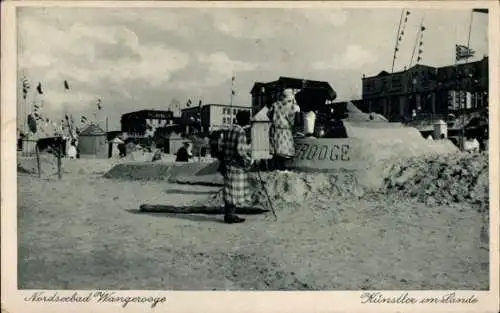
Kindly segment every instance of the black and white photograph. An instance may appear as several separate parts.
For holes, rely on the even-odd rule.
[[[10,84],[15,95],[15,144],[5,146],[2,138],[2,150],[16,150],[17,174],[10,180],[18,188],[10,209],[17,213],[14,219],[17,275],[11,277],[19,290],[224,291],[320,291],[447,290],[487,292],[492,288],[490,253],[498,247],[491,237],[491,196],[491,160],[498,163],[498,134],[492,134],[490,108],[500,100],[491,96],[491,81],[498,83],[497,54],[491,54],[492,1],[464,6],[419,6],[414,3],[389,6],[342,6],[298,5],[225,3],[157,6],[128,6],[126,1],[113,6],[45,5],[15,7],[15,30],[16,81]],[[443,302],[462,303],[459,294],[451,293]]]

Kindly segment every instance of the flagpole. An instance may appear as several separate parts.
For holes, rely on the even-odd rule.
[[[26,139],[27,139],[26,128],[26,124],[27,116],[26,112],[28,97],[28,91],[27,91],[25,95],[24,92],[23,90],[23,95],[24,98],[22,104],[21,102],[20,110],[21,112],[20,113],[22,125],[21,129]],[[23,89],[24,91],[25,86],[24,88],[24,81],[23,83]]]
[[[403,19],[404,14],[406,9],[404,8],[403,7],[401,14],[400,21],[398,27],[398,31],[397,31],[395,44],[393,56],[391,71],[392,74],[394,70],[394,68],[396,57],[397,49],[400,33],[401,26]]]
[[[411,68],[413,61],[417,45],[418,42],[421,34],[423,25],[423,21],[424,19],[422,18],[416,37],[413,49],[411,56],[410,62],[408,66],[408,69]]]
[[[462,145],[461,149],[463,150],[464,149],[465,129],[465,110],[467,95],[467,93],[465,93],[465,98],[461,109],[462,113],[462,118],[461,137],[461,141]],[[470,43],[472,26],[474,13],[474,10],[471,10],[469,26],[468,32],[467,45],[467,53],[465,59],[465,64],[467,64],[470,56]]]
[[[234,86],[234,79],[235,81],[234,71],[231,78],[231,85],[230,102],[230,117],[231,115],[230,121],[230,125],[234,124],[233,123],[232,113],[233,111],[233,104]]]

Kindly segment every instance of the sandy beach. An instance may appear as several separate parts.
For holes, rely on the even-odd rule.
[[[359,199],[348,197],[314,198],[298,204],[275,201],[274,206],[279,219],[276,223],[271,213],[247,216],[247,223],[236,225],[222,224],[222,215],[175,215],[163,213],[144,213],[137,211],[142,203],[188,206],[198,203],[209,203],[220,188],[155,182],[112,180],[101,177],[113,164],[108,160],[67,160],[63,179],[38,177],[27,173],[18,173],[18,280],[20,289],[37,289],[218,290],[282,290],[437,289],[489,289],[489,255],[487,237],[488,221],[486,215],[467,203],[429,206],[421,202],[396,195],[366,195]]]

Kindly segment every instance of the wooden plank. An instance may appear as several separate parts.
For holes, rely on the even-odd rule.
[[[213,215],[224,214],[224,208],[211,207],[203,206],[192,206],[180,207],[168,205],[148,204],[142,204],[140,207],[140,211],[144,212],[159,213],[187,214],[204,214]],[[236,208],[235,214],[252,215],[265,213],[270,211],[266,209],[256,208]]]

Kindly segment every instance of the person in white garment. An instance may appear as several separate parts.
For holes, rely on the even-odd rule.
[[[77,154],[76,141],[74,140],[72,140],[68,149],[68,158],[71,159],[76,159]]]

